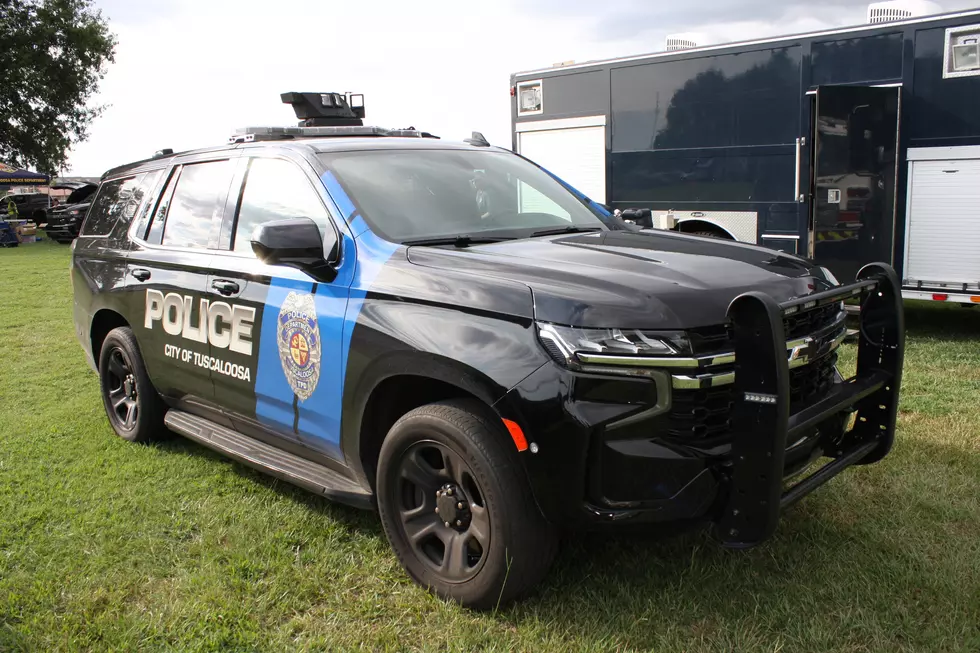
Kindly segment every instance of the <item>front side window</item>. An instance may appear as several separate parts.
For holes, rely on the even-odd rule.
[[[321,159],[336,176],[373,231],[394,242],[457,236],[514,238],[527,237],[539,231],[567,228],[604,229],[608,227],[602,216],[551,176],[530,162],[508,152],[440,149],[380,150],[323,154]]]
[[[230,161],[225,160],[183,165],[179,171],[172,194],[158,210],[155,221],[163,219],[162,244],[170,246],[197,248],[207,248],[216,211],[220,210],[227,193],[233,169]]]
[[[306,217],[312,219],[318,226],[322,235],[330,228],[328,215],[318,194],[304,173],[294,163],[280,159],[254,158],[250,162],[240,203],[232,248],[236,252],[251,254],[251,236],[257,226],[275,220]]]

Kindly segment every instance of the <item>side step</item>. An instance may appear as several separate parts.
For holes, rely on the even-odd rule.
[[[343,503],[363,508],[374,508],[373,496],[353,480],[336,471],[242,434],[201,417],[171,408],[166,414],[164,422],[169,429],[238,461],[296,485]]]

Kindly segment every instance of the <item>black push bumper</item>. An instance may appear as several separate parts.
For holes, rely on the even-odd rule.
[[[734,299],[727,313],[734,328],[736,370],[734,386],[737,399],[733,413],[732,463],[726,478],[727,493],[712,532],[724,545],[736,548],[753,547],[768,538],[775,531],[782,509],[796,502],[851,465],[874,463],[890,452],[894,439],[903,363],[905,334],[901,287],[894,269],[884,264],[871,264],[861,269],[855,283],[779,304],[765,293],[749,292]],[[831,394],[801,412],[790,416],[789,367],[785,351],[784,317],[849,298],[861,298],[857,376],[835,386]],[[830,444],[832,461],[792,487],[784,488],[784,457],[788,443],[818,425],[855,410],[857,414],[853,425]]]

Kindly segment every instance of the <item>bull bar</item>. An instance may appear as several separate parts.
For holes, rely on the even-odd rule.
[[[890,451],[894,441],[905,344],[904,317],[900,282],[892,266],[875,262],[860,269],[854,283],[780,303],[763,292],[749,292],[739,296],[729,305],[728,316],[734,332],[736,401],[732,417],[732,463],[728,469],[727,496],[723,497],[721,514],[715,522],[712,535],[727,547],[748,548],[763,542],[775,532],[782,509],[792,505],[851,465],[876,463]],[[795,414],[790,414],[790,377],[783,317],[852,298],[861,298],[857,374],[835,386],[826,397]],[[828,442],[823,452],[833,460],[791,487],[784,488],[786,444],[811,429],[857,411],[853,426]]]

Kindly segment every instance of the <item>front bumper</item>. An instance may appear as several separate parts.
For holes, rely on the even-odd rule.
[[[892,268],[877,263],[863,268],[856,283],[780,304],[762,293],[748,293],[733,300],[728,312],[734,335],[733,360],[698,361],[698,370],[659,369],[633,379],[574,374],[555,365],[545,366],[509,393],[497,406],[502,415],[518,422],[537,446],[522,457],[539,506],[550,521],[562,527],[604,527],[618,524],[711,522],[715,537],[731,547],[748,547],[767,539],[776,528],[781,511],[852,464],[872,463],[887,454],[893,443],[904,350],[904,324],[899,281]],[[857,375],[852,379],[821,383],[819,392],[801,406],[795,384],[805,354],[833,365],[826,348],[840,345],[836,323],[819,346],[788,349],[784,326],[786,317],[850,298],[861,298],[862,306]],[[731,406],[723,437],[713,434],[693,442],[672,435],[662,388],[670,386],[677,404],[687,377],[697,378],[698,392],[715,393],[724,385],[726,407]],[[814,474],[784,491],[785,484],[822,455],[834,459]],[[845,431],[845,425],[856,410],[855,426]]]

